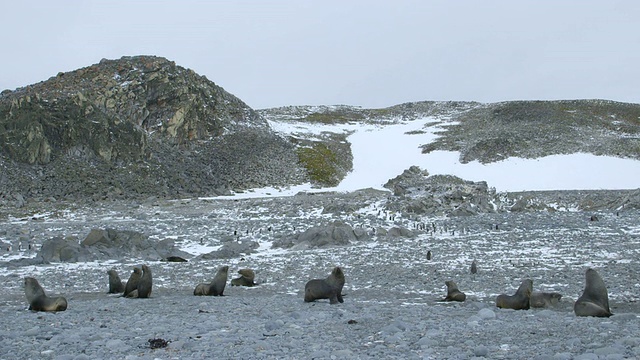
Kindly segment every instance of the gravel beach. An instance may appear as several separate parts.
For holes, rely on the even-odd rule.
[[[640,357],[639,297],[640,213],[636,210],[615,213],[597,212],[598,221],[589,221],[594,213],[566,212],[493,213],[467,217],[418,219],[436,227],[437,232],[416,230],[416,220],[398,215],[390,218],[378,209],[380,198],[367,198],[351,213],[322,213],[322,203],[335,200],[329,196],[311,201],[296,197],[235,200],[152,201],[145,203],[111,203],[28,213],[8,215],[0,220],[0,240],[14,246],[11,253],[3,253],[0,275],[4,290],[0,296],[2,319],[0,359],[169,359],[192,358],[304,359],[388,358],[409,359],[619,359]],[[195,257],[184,263],[130,259],[15,267],[6,262],[11,259],[35,254],[16,242],[29,242],[36,250],[47,237],[59,236],[85,238],[91,229],[106,227],[139,231],[154,239],[173,238],[178,246],[194,255],[217,248],[234,232],[261,244],[255,253],[228,259],[202,260]],[[378,228],[401,227],[410,230],[407,236],[385,236],[373,233],[367,239],[346,245],[296,250],[270,248],[272,241],[294,236],[307,228],[337,220],[371,232]],[[583,290],[585,269],[596,268],[608,287],[612,318],[579,318],[573,314],[573,303]],[[495,297],[500,293],[513,294],[523,279],[532,278],[535,290],[560,292],[563,296],[557,307],[516,311],[495,308]],[[134,266],[147,263],[153,272],[153,293],[150,299],[129,299],[107,294],[107,270],[114,268],[125,282]],[[344,303],[330,306],[328,299],[304,304],[302,291],[307,280],[326,277],[334,266],[342,266],[346,276]],[[254,268],[258,285],[252,288],[227,286],[223,297],[193,297],[195,284],[211,280],[220,266],[230,265],[229,282],[240,268]],[[64,295],[69,302],[68,310],[56,313],[30,312],[24,295],[23,276],[35,276],[49,295]],[[446,280],[454,280],[467,297],[464,303],[443,303]],[[474,258],[478,264],[478,274],[470,274],[469,267]],[[432,260],[426,260],[426,251],[432,251]]]

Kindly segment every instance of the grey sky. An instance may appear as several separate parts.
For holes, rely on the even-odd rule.
[[[2,1],[0,8],[4,16],[0,26],[3,36],[0,60],[0,89],[12,89],[45,80],[61,71],[69,71],[96,63],[102,59],[141,54],[163,56],[208,78],[256,108],[290,105],[346,104],[367,107],[384,107],[410,101],[431,100],[474,100],[484,102],[523,99],[564,99],[597,98],[640,103],[640,1],[523,1],[519,0],[499,1],[326,1],[267,1],[48,1]]]

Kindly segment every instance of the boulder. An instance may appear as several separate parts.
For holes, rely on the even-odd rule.
[[[88,261],[89,255],[88,251],[84,248],[74,239],[67,239],[60,237],[54,237],[43,242],[42,246],[37,255],[36,258],[42,258],[44,262],[69,262]]]
[[[388,238],[396,238],[400,237],[413,238],[416,236],[414,232],[404,227],[399,226],[401,227],[393,227],[388,230],[387,229],[386,236]]]
[[[368,239],[369,235],[363,229],[355,230],[349,225],[340,221],[335,221],[327,225],[315,226],[310,228],[299,234],[294,238],[279,239],[273,243],[275,247],[291,248],[295,249],[320,248],[330,246],[336,246],[349,245],[352,241]]]
[[[176,248],[173,239],[157,241],[150,240],[146,235],[135,231],[110,229],[92,229],[85,239],[79,243],[74,239],[68,239],[57,237],[44,241],[42,247],[33,261],[24,263],[28,265],[34,263],[65,262],[81,262],[99,260],[131,258],[140,258],[146,260],[159,260],[174,257],[190,258],[191,255]]]
[[[206,260],[217,259],[227,259],[236,258],[253,253],[259,246],[258,242],[252,241],[243,241],[239,242],[230,242],[224,243],[220,249],[198,256],[198,259]]]

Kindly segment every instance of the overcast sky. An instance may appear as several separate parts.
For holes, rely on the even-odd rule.
[[[45,80],[61,71],[69,71],[99,62],[103,58],[114,59],[126,55],[155,55],[165,57],[208,78],[256,108],[290,105],[321,105],[344,104],[375,108],[422,100],[472,100],[484,102],[523,99],[564,99],[597,98],[639,103],[640,97],[640,1],[539,0],[471,1],[389,1],[302,1],[235,0],[223,1],[2,1],[0,76],[0,89],[12,89]]]

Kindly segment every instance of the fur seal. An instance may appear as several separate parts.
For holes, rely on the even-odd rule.
[[[577,316],[610,317],[612,314],[609,307],[608,298],[608,294],[606,286],[599,274],[593,269],[590,268],[586,270],[585,277],[585,287],[583,293],[574,304],[574,311]]]
[[[465,301],[466,297],[466,295],[458,289],[457,285],[454,281],[450,280],[449,281],[445,281],[445,285],[447,286],[447,296],[442,300],[445,301],[456,301],[461,302]]]
[[[173,262],[187,262],[189,261],[181,257],[177,256],[168,256],[168,257],[163,259],[162,261]]]
[[[222,296],[225,288],[228,276],[228,272],[229,266],[221,266],[215,276],[211,283],[202,283],[198,284],[194,290],[194,295],[199,296],[203,295],[208,296]]]
[[[541,292],[535,291],[537,292],[532,292],[530,297],[529,304],[530,302],[530,307],[535,308],[546,308],[556,306],[560,300],[562,296],[560,293],[554,292]]]
[[[238,272],[241,276],[237,278],[231,280],[231,285],[234,286],[244,286],[251,287],[256,285],[254,281],[255,277],[255,272],[251,269],[240,269]]]
[[[473,260],[470,267],[470,273],[472,274],[476,274],[477,272],[477,264],[475,260]]]
[[[142,275],[142,272],[140,268],[134,267],[133,271],[128,280],[125,286],[124,293],[123,291],[123,296],[128,297],[136,297],[138,296],[133,296],[132,292],[137,291],[138,283]]]
[[[116,293],[120,293],[124,292],[125,287],[115,269],[112,269],[107,271],[107,273],[109,277],[109,288],[108,293],[111,294]]]
[[[520,286],[514,295],[510,295],[502,294],[496,297],[496,306],[500,308],[519,310],[528,310],[530,307],[529,301],[531,296],[533,285],[533,281],[530,279],[526,279],[522,281]]]
[[[329,299],[331,304],[343,303],[342,289],[345,283],[345,277],[341,267],[335,267],[326,279],[313,279],[307,282],[305,286],[304,302],[312,302],[318,299]]]
[[[204,283],[199,283],[194,290],[194,295],[199,296],[211,295],[210,294],[210,284]]]
[[[36,279],[32,277],[24,277],[25,295],[29,304],[29,310],[36,311],[63,311],[67,309],[67,300],[63,297],[50,297],[46,296],[45,292]]]
[[[149,267],[146,264],[141,266],[142,268],[142,275],[139,280],[137,286],[137,292],[138,290],[137,297],[140,298],[149,298],[151,294],[152,290],[152,274]]]

